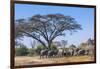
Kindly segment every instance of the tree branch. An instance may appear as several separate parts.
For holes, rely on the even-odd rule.
[[[25,31],[21,31],[24,33],[28,35],[28,36],[33,38],[40,42],[42,45],[46,47],[45,43],[41,40],[37,38]]]

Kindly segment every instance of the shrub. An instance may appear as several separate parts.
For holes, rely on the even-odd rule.
[[[56,46],[52,44],[50,48],[52,49],[50,50],[57,50],[57,47]]]
[[[26,56],[28,54],[28,50],[26,46],[25,45],[21,45],[20,48],[15,48],[15,52],[16,56]]]
[[[36,51],[35,53],[35,49],[31,48],[29,49],[28,50],[29,53],[28,56],[32,56],[35,55]]]
[[[47,48],[42,45],[38,45],[36,49],[36,53],[39,55],[42,49],[43,50]]]

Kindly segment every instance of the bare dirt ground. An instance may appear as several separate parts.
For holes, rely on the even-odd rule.
[[[24,65],[29,65],[42,64],[46,64],[59,63],[64,63],[77,62],[83,62],[90,61],[94,61],[94,58],[90,56],[87,55],[83,56],[76,56],[64,57],[56,58],[58,57],[54,58],[42,58],[41,60],[39,56],[28,57],[30,56],[19,56],[15,57],[15,66]]]

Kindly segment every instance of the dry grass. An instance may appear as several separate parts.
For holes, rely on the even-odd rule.
[[[91,56],[93,57],[89,56],[85,55],[87,56],[73,56],[71,57],[72,56],[68,57],[52,58],[42,58],[41,60],[39,56],[29,57],[27,56],[23,56],[15,57],[15,66],[22,65],[29,65],[42,64],[46,64],[59,63],[64,63],[77,62],[83,62],[90,61],[94,61],[93,56]]]

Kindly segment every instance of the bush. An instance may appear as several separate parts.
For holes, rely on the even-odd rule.
[[[26,46],[22,45],[21,44],[20,48],[15,48],[15,52],[16,56],[26,56],[28,54],[28,50]]]
[[[36,53],[39,55],[42,49],[43,50],[47,48],[42,45],[38,45],[36,49]]]
[[[31,48],[29,49],[28,50],[29,53],[28,56],[32,56],[35,55],[36,51],[35,53],[35,49]]]
[[[56,46],[52,44],[50,48],[52,49],[50,50],[57,50],[57,47]]]

